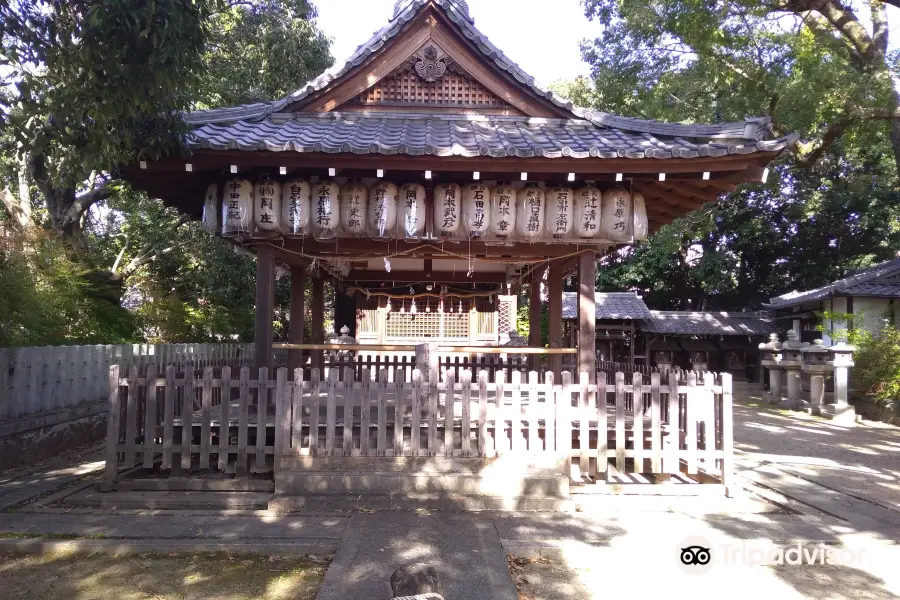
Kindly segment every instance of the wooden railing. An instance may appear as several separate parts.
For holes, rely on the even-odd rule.
[[[135,367],[123,378],[117,365],[110,368],[106,478],[114,484],[120,466],[151,468],[159,458],[161,468],[234,470],[238,475],[280,469],[280,457],[393,456],[495,457],[511,453],[547,453],[568,459],[573,470],[602,482],[610,472],[665,474],[684,472],[701,480],[706,476],[728,486],[733,474],[731,375],[685,372],[683,382],[673,373],[663,382],[658,372],[645,379],[641,373],[632,373],[627,385],[625,373],[596,373],[598,383],[590,383],[588,373],[580,373],[576,382],[567,371],[558,380],[549,372],[540,382],[538,373],[513,371],[510,382],[499,369],[492,381],[486,372],[462,371],[458,380],[453,369],[426,377],[415,369],[408,381],[400,368],[390,377],[386,368],[375,374],[365,368],[358,379],[348,367],[341,379],[335,369],[325,381],[316,368],[289,381],[287,369],[279,368],[273,381],[267,369],[259,369],[257,379],[250,379],[250,369],[242,368],[238,378],[225,366],[217,377],[210,366],[199,380],[190,372],[179,378],[174,367],[167,367],[161,378],[152,364],[143,378]]]
[[[111,365],[118,364],[126,368],[135,365],[145,370],[149,364],[176,366],[179,371],[188,365],[198,368],[228,365],[237,368],[251,365],[254,357],[254,344],[125,344],[112,345],[52,346],[0,348],[0,418],[13,418],[29,416],[91,402],[103,402],[108,396],[108,373]]]

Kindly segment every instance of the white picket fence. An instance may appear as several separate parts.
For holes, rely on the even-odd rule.
[[[0,418],[20,418],[65,408],[85,403],[105,401],[108,397],[108,379],[110,366],[114,364],[143,367],[150,363],[173,365],[180,369],[187,365],[199,368],[229,365],[233,367],[251,366],[254,359],[254,344],[126,344],[122,345],[97,345],[0,348]]]

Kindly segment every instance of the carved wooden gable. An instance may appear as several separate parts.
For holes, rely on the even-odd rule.
[[[506,114],[522,114],[518,110],[500,98],[463,69],[453,58],[434,43],[429,42],[408,58],[404,63],[342,108],[346,109],[355,106],[362,108],[385,107],[421,107],[489,110]]]

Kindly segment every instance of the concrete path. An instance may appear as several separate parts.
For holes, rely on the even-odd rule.
[[[761,394],[749,394],[735,399],[735,443],[738,474],[753,483],[795,501],[854,525],[859,530],[879,532],[894,540],[900,535],[900,428],[868,421],[854,425],[844,425],[800,412],[779,410],[761,403]]]
[[[101,446],[93,446],[64,454],[51,460],[44,461],[27,468],[0,473],[0,510],[5,510],[68,486],[101,472],[104,466]]]

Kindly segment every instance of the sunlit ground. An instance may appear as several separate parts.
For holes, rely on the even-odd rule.
[[[212,599],[221,600],[314,600],[328,566],[324,562],[306,558],[252,557],[221,554],[183,554],[114,556],[99,553],[88,556],[81,554],[51,553],[40,555],[16,554],[0,554],[0,578],[3,598],[34,599],[63,598],[73,600],[204,600]]]

